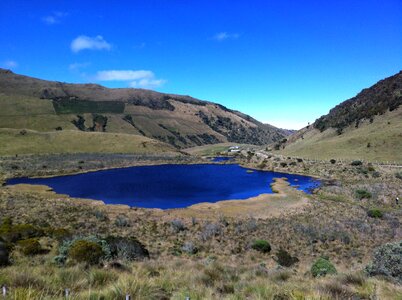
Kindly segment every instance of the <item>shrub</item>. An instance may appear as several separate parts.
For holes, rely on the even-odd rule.
[[[39,254],[42,252],[42,248],[38,240],[39,239],[34,238],[23,240],[22,240],[18,242],[18,246],[21,248],[21,252],[25,255],[27,256],[31,256]]]
[[[0,235],[5,241],[10,243],[14,243],[20,240],[43,236],[44,232],[43,230],[33,225],[29,224],[22,224],[12,225],[11,219],[7,219],[3,220],[3,223],[0,227]]]
[[[330,261],[326,259],[321,257],[316,260],[311,267],[311,274],[315,277],[322,277],[331,274],[336,274],[337,272],[336,268],[334,266]]]
[[[381,177],[381,173],[377,171],[375,171],[372,173],[372,177],[377,178]]]
[[[369,209],[367,213],[369,217],[374,218],[382,218],[383,216],[383,212],[379,209]]]
[[[219,224],[209,223],[205,225],[201,233],[200,234],[201,239],[205,241],[213,237],[218,236],[222,233],[222,229],[220,225]]]
[[[331,159],[330,162],[331,164],[335,164],[336,162],[336,160],[335,159]]]
[[[110,236],[105,239],[107,243],[110,250],[110,257],[119,259],[132,261],[134,260],[138,260],[146,258],[149,258],[149,253],[145,246],[139,242],[136,238],[132,237],[122,237]]]
[[[280,165],[282,167],[287,167],[287,163],[285,162],[281,162]]]
[[[289,267],[298,262],[300,260],[296,257],[294,257],[290,255],[287,251],[281,248],[277,251],[276,256],[276,262],[280,265],[285,267]]]
[[[130,222],[129,221],[125,216],[121,215],[117,216],[117,217],[115,221],[115,225],[119,227],[128,227],[130,226]]]
[[[402,172],[397,172],[396,174],[395,172],[395,177],[402,180]]]
[[[6,243],[1,240],[0,241],[0,266],[3,266],[8,265],[9,261],[9,252],[7,248]]]
[[[76,237],[70,240],[65,240],[59,247],[59,254],[53,259],[55,263],[59,266],[63,266],[66,262],[68,257],[70,256],[70,250],[73,245],[78,241],[85,241],[99,245],[101,247],[104,259],[108,259],[111,258],[111,252],[108,243],[104,240],[100,239],[95,236],[88,236],[86,237]]]
[[[271,247],[269,243],[265,240],[256,240],[252,245],[252,247],[253,249],[263,253],[269,253],[271,251]]]
[[[193,242],[189,241],[188,241],[186,242],[185,242],[181,248],[182,251],[189,254],[196,254],[198,252],[198,248],[195,246]]]
[[[70,231],[64,228],[50,228],[46,230],[46,233],[54,238],[59,241],[61,241],[67,238],[71,237],[71,235],[72,235]]]
[[[171,224],[170,224],[173,231],[177,233],[181,231],[187,230],[186,229],[186,228],[184,224],[181,220],[176,220],[178,219],[171,221]]]
[[[366,272],[371,276],[381,275],[386,277],[390,279],[396,280],[397,282],[402,283],[402,241],[392,243],[388,243],[377,248],[374,253],[372,263],[366,267]]]
[[[360,189],[355,191],[356,198],[360,199],[358,200],[366,199],[370,199],[372,196],[373,195],[369,192],[365,190]]]
[[[76,240],[71,246],[68,253],[69,257],[74,260],[81,263],[86,263],[90,265],[94,265],[99,263],[100,259],[102,258],[104,254],[100,245],[94,242],[83,240]]]
[[[94,213],[95,216],[97,220],[102,221],[107,221],[108,219],[107,215],[102,211],[100,210],[96,210]],[[119,222],[118,220],[117,222]]]
[[[351,165],[354,166],[361,166],[362,165],[362,161],[358,160],[354,160],[356,161],[352,161]]]

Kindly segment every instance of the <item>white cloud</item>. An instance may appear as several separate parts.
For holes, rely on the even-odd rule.
[[[99,35],[95,37],[90,37],[83,35],[81,35],[74,39],[71,43],[71,50],[76,53],[82,50],[88,49],[89,50],[110,50],[112,46],[107,42],[103,39],[103,37]]]
[[[232,39],[232,40],[237,39],[241,36],[237,33],[233,33],[221,32],[214,35],[213,39],[218,41],[222,41]]]
[[[167,81],[163,79],[159,79],[155,78],[155,74],[151,71],[147,70],[106,70],[97,72],[96,76],[96,80],[101,81],[126,81],[130,87],[137,88],[156,88],[162,86]]]
[[[133,81],[129,83],[129,86],[135,88],[143,88],[150,89],[159,87],[166,83],[166,80],[162,79],[153,79],[145,78],[137,81]]]
[[[85,62],[83,63],[73,63],[69,65],[69,70],[72,71],[76,71],[80,69],[82,69],[87,67],[91,64],[89,62]]]
[[[67,13],[63,12],[53,12],[53,13],[49,15],[42,18],[42,21],[48,25],[51,25],[61,23],[62,18],[63,18],[68,15]]]
[[[18,67],[18,63],[16,61],[12,60],[7,60],[5,61],[4,61],[2,65],[7,68],[16,68]]]
[[[144,70],[108,70],[106,71],[99,71],[96,76],[98,80],[103,81],[123,81],[138,80],[146,78],[152,78],[154,77],[154,73],[150,71]]]

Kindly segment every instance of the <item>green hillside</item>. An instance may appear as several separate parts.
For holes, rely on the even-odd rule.
[[[171,145],[177,148],[186,148],[211,144],[230,142],[239,143],[264,144],[280,140],[286,136],[289,132],[261,123],[246,115],[212,102],[199,100],[188,96],[165,94],[143,89],[109,89],[99,85],[91,84],[71,84],[38,79],[16,74],[8,70],[0,69],[0,128],[27,129],[43,132],[70,130],[89,132],[123,133],[148,137]]]
[[[31,154],[80,153],[119,153],[142,154],[155,153],[180,154],[174,147],[158,141],[141,136],[135,135],[111,133],[87,132],[68,130],[49,132],[41,132],[29,130],[5,129],[0,129],[0,155]]]
[[[327,160],[331,159],[360,160],[384,162],[402,162],[402,107],[391,112],[387,112],[383,115],[374,117],[372,124],[369,120],[363,121],[357,129],[353,124],[344,129],[343,133],[339,135],[335,129],[331,128],[322,132],[314,128],[304,129],[296,134],[289,138],[289,142],[284,145],[285,148],[280,150],[281,154],[292,156],[298,156],[313,159]]]

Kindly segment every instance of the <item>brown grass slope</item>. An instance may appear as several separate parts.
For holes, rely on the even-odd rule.
[[[31,154],[73,153],[119,153],[140,154],[159,153],[169,155],[181,155],[179,151],[170,145],[156,140],[141,136],[135,135],[110,133],[88,132],[84,132],[73,130],[69,130],[49,132],[41,132],[29,130],[22,131],[14,129],[0,129],[0,155]]]
[[[263,144],[274,142],[283,138],[288,132],[269,125],[260,123],[251,117],[218,104],[206,101],[202,101],[188,96],[165,94],[143,89],[131,89],[125,88],[111,89],[95,84],[71,84],[42,80],[16,74],[8,70],[0,69],[0,128],[30,129],[40,131],[53,131],[57,128],[86,131],[95,131],[123,133],[146,136],[168,143],[178,148],[184,148],[224,142]]]
[[[344,102],[332,109],[328,114],[317,119],[313,125],[303,128],[289,137],[287,142],[279,145],[280,152],[286,155],[298,156],[315,159],[345,159],[350,160],[359,159],[371,161],[388,162],[388,161],[402,163],[402,71],[397,74],[380,81],[372,87],[365,89],[355,97]]]

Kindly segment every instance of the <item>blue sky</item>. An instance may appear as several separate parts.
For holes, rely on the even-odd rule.
[[[151,1],[90,1],[2,0],[0,4],[0,66],[9,68],[18,73],[50,80],[70,82],[94,82],[110,87],[132,87],[149,88],[164,92],[190,95],[197,98],[217,102],[250,115],[261,121],[285,128],[299,129],[324,114],[335,105],[355,95],[361,90],[402,69],[402,0],[392,0],[282,1],[190,1]]]

